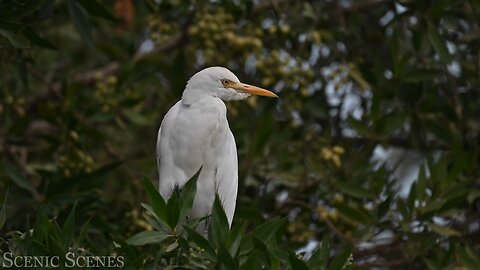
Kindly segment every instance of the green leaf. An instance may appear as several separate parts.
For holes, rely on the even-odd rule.
[[[70,15],[75,26],[83,39],[83,40],[90,48],[94,49],[95,47],[92,36],[90,23],[87,16],[83,10],[78,6],[77,2],[76,2],[72,0],[67,0],[67,4],[69,12]]]
[[[101,4],[98,1],[94,0],[76,0],[76,2],[80,4],[87,10],[89,14],[99,17],[112,21],[116,21],[116,19],[109,10],[108,10]]]
[[[330,265],[328,269],[331,270],[341,270],[349,263],[349,259],[352,255],[350,247],[342,252],[337,256],[335,258]]]
[[[139,246],[150,244],[153,244],[160,243],[172,236],[160,231],[145,231],[137,234],[126,240],[126,243],[130,245]]]
[[[221,243],[225,242],[227,239],[229,231],[229,226],[228,221],[221,202],[217,194],[214,202],[213,207],[210,224],[208,232],[209,240],[212,242],[217,244],[217,247]]]
[[[83,181],[95,179],[106,176],[109,173],[117,168],[125,162],[121,160],[119,161],[115,161],[108,164],[102,166],[96,169],[89,173],[83,173],[72,177],[71,181]]]
[[[386,116],[385,116],[378,121],[375,126],[376,130],[382,135],[384,136],[388,136],[390,135],[398,129],[402,127],[406,120],[408,115],[405,113],[393,113],[395,114],[390,114]]]
[[[57,50],[58,48],[53,44],[49,41],[40,36],[34,31],[30,28],[26,28],[23,32],[24,36],[34,45],[44,48],[53,50]]]
[[[238,269],[234,260],[228,250],[224,245],[220,245],[218,249],[218,251],[217,262],[223,264],[226,268],[227,269]]]
[[[6,221],[6,205],[8,194],[8,188],[7,191],[5,195],[4,201],[2,205],[2,207],[0,211],[0,230],[2,229]]]
[[[310,269],[304,261],[298,258],[296,254],[292,252],[289,252],[289,261],[292,269],[295,270],[308,270]]]
[[[436,28],[430,23],[428,25],[428,37],[431,44],[440,57],[444,62],[449,63],[452,61],[452,57],[449,52],[444,40],[442,39],[438,33]]]
[[[167,203],[166,207],[166,211],[165,215],[166,215],[167,222],[172,230],[175,230],[180,220],[180,209],[179,196],[178,191],[174,191],[171,196]]]
[[[89,226],[91,219],[90,217],[83,225],[82,227],[78,238],[77,241],[79,244],[83,244],[83,243],[86,238]]]
[[[270,241],[280,228],[281,227],[285,224],[286,220],[286,218],[275,218],[273,219],[268,221],[258,226],[252,233],[254,236],[264,243],[266,243]]]
[[[365,189],[360,185],[356,183],[350,182],[338,181],[334,181],[334,184],[344,193],[353,197],[355,197],[361,199],[370,198],[372,199],[376,197],[372,192]]]
[[[372,220],[372,217],[367,214],[359,209],[356,209],[347,205],[344,203],[336,203],[335,206],[339,213],[344,216],[344,217],[360,224],[371,224]]]
[[[429,222],[428,224],[427,222],[428,227],[438,234],[445,236],[451,237],[454,236],[460,236],[461,234],[461,233],[454,229]]]
[[[20,187],[32,193],[32,194],[36,194],[37,192],[32,183],[30,180],[23,176],[17,167],[11,163],[7,161],[3,162],[3,166],[8,177],[16,184]]]
[[[188,215],[193,205],[195,196],[196,194],[197,183],[198,177],[202,169],[202,167],[200,167],[200,168],[196,174],[183,186],[181,191],[179,200],[180,206],[180,218],[183,219]]]
[[[14,32],[9,31],[0,29],[0,35],[4,37],[9,41],[12,46],[18,49],[26,49],[30,48],[30,44],[28,40],[23,36],[21,32],[18,31]]]
[[[148,126],[152,124],[150,120],[143,115],[137,112],[130,110],[124,109],[126,110],[123,110],[124,115],[128,118],[129,121],[136,125],[141,126]]]
[[[369,127],[365,125],[362,121],[354,118],[350,116],[347,120],[349,126],[362,135],[370,136],[372,133]]]
[[[192,229],[188,227],[184,226],[184,228],[187,232],[188,234],[188,238],[189,242],[190,240],[194,242],[197,246],[205,250],[211,260],[214,260],[216,257],[216,253],[214,248],[209,241],[199,234],[199,233]]]
[[[256,269],[260,269],[257,265],[258,259],[257,261],[258,255],[258,251],[255,250],[250,253],[249,254],[247,259],[243,265],[242,264],[240,270],[247,270]]]
[[[64,242],[63,241],[64,247],[70,247],[73,240],[75,232],[75,213],[76,205],[75,203],[67,218],[64,223],[62,230],[62,234]]]
[[[321,270],[326,269],[328,263],[330,250],[330,245],[328,240],[324,239],[323,241],[322,239],[321,247],[316,250],[312,255],[307,263],[308,266],[313,269],[319,269]]]
[[[164,199],[163,198],[159,193],[151,182],[147,177],[144,177],[144,186],[152,205],[153,212],[163,224],[168,224],[166,213],[167,206]]]
[[[41,242],[42,242],[47,239],[47,235],[48,236],[51,229],[52,229],[52,225],[45,214],[44,211],[40,210],[37,215],[36,218],[34,226],[33,235],[32,237],[34,241]]]
[[[471,270],[477,270],[480,265],[480,257],[478,256],[478,252],[476,255],[468,246],[463,248],[459,248],[459,252],[460,258],[464,265],[468,267]]]

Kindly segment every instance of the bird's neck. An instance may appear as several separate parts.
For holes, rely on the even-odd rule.
[[[181,98],[182,105],[187,106],[189,106],[205,98],[207,98],[211,96],[206,93],[198,89],[196,89],[190,88],[188,84],[182,95],[182,100]]]

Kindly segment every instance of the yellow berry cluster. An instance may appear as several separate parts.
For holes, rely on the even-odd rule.
[[[128,222],[131,224],[131,228],[130,228],[132,232],[136,232],[140,230],[148,231],[152,231],[153,227],[141,216],[138,209],[134,209],[126,213],[126,218],[132,221],[133,222]]]
[[[288,88],[298,89],[302,95],[309,95],[307,87],[312,81],[315,75],[312,69],[300,68],[302,59],[297,59],[285,52],[282,52],[278,50],[271,50],[268,55],[261,54],[257,56],[256,63],[257,72],[262,76],[262,87],[273,87],[279,80],[283,80]]]
[[[107,77],[104,77],[100,74],[96,75],[96,79],[94,95],[95,100],[101,104],[101,109],[105,112],[109,111],[118,106],[118,99],[115,93],[118,80],[116,76],[111,75]]]
[[[321,156],[325,161],[329,161],[333,163],[337,168],[341,168],[342,165],[341,160],[341,156],[345,151],[343,147],[339,146],[334,146],[332,147],[323,147],[321,150]]]
[[[163,20],[159,17],[154,15],[149,15],[146,20],[149,30],[149,38],[156,44],[161,45],[171,40],[174,35],[178,34],[180,30],[178,25],[175,23],[169,23]]]
[[[25,98],[21,97],[16,97],[12,95],[8,94],[7,93],[5,100],[5,108],[0,102],[0,114],[1,114],[6,110],[11,109],[19,116],[25,116],[26,114],[25,106],[26,102]]]
[[[70,131],[68,135],[69,135],[69,140],[74,143],[66,147],[56,156],[56,160],[57,166],[62,172],[65,177],[70,177],[76,174],[88,172],[92,172],[94,165],[94,161],[93,157],[83,151],[79,149],[74,146],[80,139],[80,135],[75,131]]]
[[[242,36],[235,32],[237,26],[234,21],[232,14],[225,12],[223,9],[219,8],[212,12],[206,12],[200,13],[198,21],[189,29],[189,37],[196,41],[191,43],[195,45],[194,49],[201,49],[207,63],[226,63],[233,54],[237,56],[240,54],[247,55],[255,51],[259,51],[264,46],[260,38],[253,36]],[[219,54],[219,50],[223,50],[225,51]]]
[[[314,237],[314,232],[308,228],[308,227],[305,223],[296,221],[289,224],[288,223],[287,229],[288,233],[290,233],[292,238],[291,239],[296,242],[305,242]]]

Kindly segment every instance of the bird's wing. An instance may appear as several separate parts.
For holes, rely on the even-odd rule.
[[[231,226],[235,210],[238,185],[238,166],[236,145],[234,137],[231,131],[227,129],[223,137],[224,143],[223,141],[222,153],[217,155],[218,160],[217,162],[218,166],[216,172],[215,180],[218,194],[226,214],[229,223]]]
[[[216,132],[219,121],[218,113],[214,111],[206,110],[201,106],[197,106],[185,107],[181,102],[177,102],[169,111],[165,116],[160,127],[157,140],[157,159],[159,174],[159,189],[162,196],[166,199],[170,198],[175,186],[182,187],[200,168],[206,162],[204,160],[206,148],[214,133]]]

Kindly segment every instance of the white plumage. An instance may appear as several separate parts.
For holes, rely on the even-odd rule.
[[[202,167],[197,183],[197,191],[192,209],[188,217],[201,217],[210,215],[216,192],[219,195],[230,225],[233,219],[236,202],[238,182],[238,167],[236,146],[234,136],[230,130],[226,115],[226,107],[223,101],[245,99],[251,94],[276,97],[274,93],[257,87],[241,83],[235,75],[227,69],[222,67],[209,67],[197,73],[188,81],[181,100],[172,107],[165,116],[158,132],[157,145],[157,161],[159,173],[159,186],[160,192],[164,199],[169,199],[176,185],[180,188]]]

